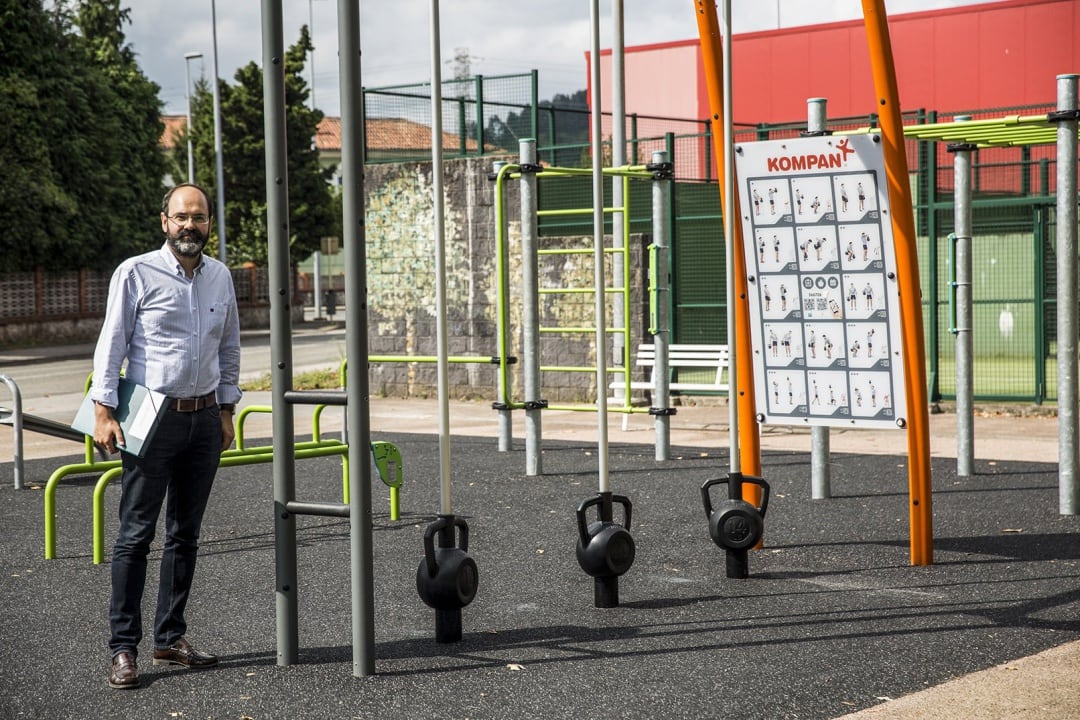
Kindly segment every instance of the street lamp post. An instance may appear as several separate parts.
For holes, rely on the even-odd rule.
[[[215,143],[217,199],[217,227],[219,238],[219,259],[225,264],[227,255],[226,248],[225,204],[223,162],[223,153],[220,92],[219,84],[217,39],[216,24],[216,6],[215,1],[211,0],[211,12],[213,49],[212,53],[213,63],[212,73],[213,78],[214,127]]]
[[[194,165],[191,118],[191,90],[190,61],[194,59],[198,59],[203,57],[202,53],[194,52],[185,53],[186,82],[185,91],[187,103],[186,130],[187,138],[187,151],[188,157],[187,170],[189,183],[194,183]]]

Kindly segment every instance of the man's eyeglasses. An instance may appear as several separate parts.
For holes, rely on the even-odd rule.
[[[170,216],[166,215],[167,218],[179,225],[186,225],[189,221],[197,225],[204,225],[210,222],[210,217],[205,214],[195,214],[191,215],[185,214],[178,214]]]

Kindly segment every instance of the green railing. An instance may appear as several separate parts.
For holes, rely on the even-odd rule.
[[[105,522],[104,501],[106,488],[123,472],[121,460],[95,460],[93,439],[87,436],[85,442],[85,456],[83,462],[64,465],[54,471],[46,483],[44,493],[44,539],[46,559],[55,559],[57,542],[56,495],[60,482],[69,477],[101,473],[94,487],[92,508],[93,562],[98,565],[104,561],[105,547]],[[349,504],[348,469],[348,445],[338,440],[321,438],[321,413],[326,406],[315,406],[312,418],[312,440],[299,442],[294,445],[294,455],[297,460],[309,459],[339,455],[342,463],[342,503]],[[370,448],[378,476],[390,489],[390,520],[398,520],[400,515],[400,489],[403,477],[403,465],[400,451],[391,443],[384,441],[371,441]],[[220,468],[269,463],[273,461],[273,446],[248,447],[245,442],[245,422],[252,413],[271,413],[271,406],[258,405],[245,407],[237,414],[236,447],[223,452],[219,464]],[[90,382],[89,378],[85,384],[88,390]]]

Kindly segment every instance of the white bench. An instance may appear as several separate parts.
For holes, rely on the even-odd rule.
[[[672,380],[669,384],[669,391],[689,394],[708,392],[718,392],[725,393],[729,391],[728,374],[729,354],[727,345],[683,344],[673,344],[668,346],[668,366],[670,371],[687,368],[707,368],[711,370],[712,382],[696,382]],[[631,381],[630,388],[634,390],[646,390],[655,391],[655,347],[652,343],[639,345],[636,353],[635,364],[640,367],[649,367],[649,381]],[[611,390],[624,393],[626,386],[623,377],[618,377],[609,386]]]

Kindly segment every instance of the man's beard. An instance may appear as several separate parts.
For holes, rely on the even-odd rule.
[[[185,228],[177,233],[167,235],[167,241],[171,248],[181,257],[190,258],[198,257],[201,253],[207,241],[207,236],[196,228]]]

